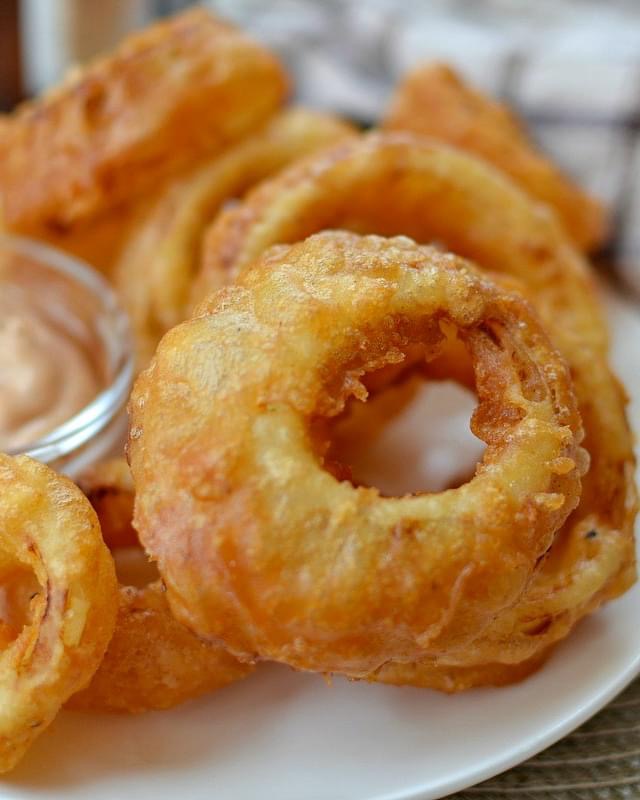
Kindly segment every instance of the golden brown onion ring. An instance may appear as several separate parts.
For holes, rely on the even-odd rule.
[[[422,65],[408,75],[395,91],[382,126],[388,130],[403,130],[431,137],[470,152],[488,161],[505,172],[533,197],[546,203],[555,210],[573,241],[581,249],[592,250],[603,243],[608,231],[606,214],[601,204],[578,187],[548,159],[539,153],[529,139],[520,121],[506,106],[484,95],[468,85],[447,65],[435,63]]]
[[[270,250],[240,283],[202,303],[197,316],[165,335],[149,370],[140,376],[131,399],[130,461],[136,487],[135,526],[167,585],[169,602],[178,618],[201,635],[222,641],[240,658],[267,657],[300,668],[365,676],[390,659],[408,661],[461,647],[522,595],[537,564],[577,501],[585,458],[578,444],[583,433],[566,367],[551,346],[527,303],[481,276],[469,262],[402,238],[390,240],[338,232],[319,234],[298,245]],[[474,368],[479,402],[471,427],[488,446],[474,479],[459,488],[438,494],[383,499],[376,490],[338,481],[322,465],[322,424],[339,414],[350,396],[364,397],[363,374],[400,360],[413,343],[423,344],[427,361],[442,348],[444,321],[455,327],[468,349]]]
[[[240,662],[221,646],[203,641],[174,619],[168,606],[163,585],[158,581],[143,587],[121,586],[119,607],[115,632],[101,665],[87,688],[72,697],[66,707],[74,710],[137,713],[173,707],[185,701],[216,690],[249,675],[254,669],[253,664]]]
[[[169,608],[162,582],[158,580],[142,586],[120,586],[118,614],[114,633],[102,662],[88,687],[73,696],[67,704],[68,709],[135,713],[172,707],[189,699],[211,692],[248,675],[253,671],[253,664],[240,662],[219,645],[205,642],[175,620]],[[114,459],[93,467],[83,475],[81,485],[98,514],[105,541],[116,557],[120,548],[139,547],[137,536],[131,524],[134,490],[129,468],[124,459]]]
[[[482,686],[500,687],[524,680],[544,665],[552,651],[548,648],[541,650],[527,660],[514,664],[506,664],[497,662],[472,666],[453,666],[445,667],[437,661],[424,661],[411,664],[396,664],[385,666],[372,675],[368,676],[368,681],[387,683],[400,686],[407,685],[433,689],[451,694]]]
[[[236,142],[275,112],[286,94],[288,81],[280,64],[269,52],[230,25],[214,18],[200,7],[161,22],[129,37],[111,54],[71,74],[63,84],[40,99],[21,106],[0,125],[0,216],[9,229],[47,235],[105,214],[120,204],[155,188],[161,180]]]
[[[132,525],[135,490],[129,466],[124,458],[113,458],[88,467],[78,480],[78,485],[92,505],[100,522],[103,538],[110,550],[121,548],[138,546],[138,536]]]
[[[57,475],[50,469],[26,457],[13,458],[0,454],[0,573],[3,578],[10,570],[25,569],[32,571],[39,586],[31,599],[27,621],[15,638],[7,636],[0,657],[0,772],[10,770],[20,759],[38,735],[50,724],[65,701],[89,681],[98,668],[114,629],[118,594],[113,561],[102,540],[96,515],[80,491],[67,479]]]
[[[161,336],[169,329],[186,318],[190,287],[197,271],[202,234],[225,201],[240,197],[253,185],[298,158],[353,134],[354,128],[334,116],[295,107],[278,114],[265,127],[213,159],[197,165],[192,171],[167,185],[151,205],[135,220],[113,272],[113,278],[120,297],[132,320],[140,368],[146,366]]]
[[[295,241],[323,228],[333,227],[390,234],[404,233],[422,242],[435,241],[485,267],[517,279],[535,305],[553,341],[569,363],[586,432],[585,445],[591,456],[591,468],[584,480],[581,501],[520,604],[497,619],[472,648],[457,657],[466,663],[519,662],[565,636],[577,621],[605,601],[622,593],[635,579],[635,549],[633,527],[636,510],[632,441],[625,415],[625,394],[607,364],[608,335],[594,292],[588,266],[568,241],[552,213],[531,199],[497,169],[459,150],[409,134],[372,134],[312,156],[256,188],[239,207],[222,213],[206,237],[203,271],[195,288],[196,298],[243,273],[265,248],[277,242]],[[456,363],[442,363],[439,372],[463,376]]]
[[[94,268],[102,272],[110,281],[114,266],[136,219],[151,205],[152,198],[145,194],[127,203],[123,203],[99,217],[79,223],[68,229],[54,230],[50,227],[29,232],[32,237],[39,239],[86,262]]]

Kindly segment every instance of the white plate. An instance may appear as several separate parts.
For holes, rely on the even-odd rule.
[[[295,673],[283,667],[267,665],[246,681],[173,710],[133,718],[63,713],[40,739],[17,770],[0,785],[0,798],[71,798],[158,800],[173,798],[233,800],[395,800],[410,798],[437,798],[497,774],[550,745],[596,712],[640,671],[640,590],[637,586],[623,598],[583,623],[559,649],[544,669],[520,685],[496,690],[479,690],[451,697],[424,690],[349,683],[336,678],[330,688],[320,677]],[[620,301],[610,300],[616,329],[614,361],[634,400],[630,413],[636,424],[640,416],[640,317]]]

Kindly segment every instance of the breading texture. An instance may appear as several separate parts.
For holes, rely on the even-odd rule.
[[[289,86],[282,66],[268,51],[229,24],[216,19],[202,8],[196,8],[130,36],[111,54],[73,72],[62,85],[40,99],[24,104],[0,123],[0,217],[8,229],[31,233],[64,232],[74,225],[100,217],[125,200],[129,202],[157,186],[165,178],[205,157],[221,151],[262,123],[280,106]]]
[[[324,232],[296,245],[270,249],[238,284],[205,300],[193,319],[174,328],[163,338],[150,367],[138,380],[131,399],[130,461],[136,487],[134,522],[144,546],[158,564],[175,616],[200,635],[224,642],[239,658],[269,658],[300,668],[365,677],[391,659],[405,662],[444,654],[466,645],[521,596],[558,530],[577,503],[586,459],[580,445],[582,427],[566,366],[548,340],[530,306],[521,297],[498,286],[463,259],[401,238],[364,237],[344,232]],[[349,396],[366,397],[362,376],[400,360],[413,344],[422,344],[426,361],[436,356],[445,343],[444,324],[454,328],[471,354],[479,401],[472,423],[473,432],[488,445],[473,480],[448,492],[391,498],[336,478],[322,463],[328,445],[325,426],[342,411]]]
[[[637,506],[631,433],[625,416],[625,393],[608,366],[608,336],[588,265],[570,243],[554,215],[544,205],[535,202],[503,173],[472,155],[424,137],[399,132],[370,134],[335,146],[292,166],[252,191],[241,205],[222,213],[206,236],[202,271],[194,287],[194,301],[246,273],[264,250],[275,243],[294,242],[324,228],[338,228],[389,235],[406,234],[421,242],[435,242],[517,282],[534,305],[552,339],[569,364],[585,428],[585,446],[592,459],[579,506],[571,516],[518,606],[501,614],[467,653],[460,652],[453,663],[520,662],[566,635],[580,618],[624,591],[636,580],[634,523]],[[463,375],[454,352],[447,352],[440,361],[439,373]]]
[[[123,457],[116,457],[94,464],[84,471],[78,480],[78,485],[94,508],[100,523],[103,539],[111,550],[126,547],[134,547],[138,544],[137,535],[132,525],[135,490],[129,466]]]
[[[65,701],[74,693],[86,685],[98,668],[114,630],[118,599],[118,591],[113,560],[103,542],[95,512],[77,487],[45,466],[26,457],[13,458],[0,454],[0,571],[3,588],[17,572],[32,573],[36,585],[29,599],[27,619],[13,637],[7,636],[0,654],[0,772],[8,771],[18,762],[32,743],[52,721]]]
[[[185,701],[213,691],[249,675],[254,669],[252,664],[238,661],[220,645],[203,641],[175,619],[167,603],[165,590],[161,581],[155,580],[144,585],[120,585],[118,612],[114,634],[99,668],[88,686],[69,700],[67,707],[75,710],[138,713],[151,710],[169,708]],[[137,535],[132,526],[134,488],[129,468],[124,459],[113,459],[94,466],[83,475],[80,485],[97,512],[105,541],[117,559],[120,548],[139,548]],[[141,551],[138,559],[145,559]]]
[[[115,632],[100,667],[87,688],[71,697],[66,707],[76,710],[105,712],[137,713],[173,707],[183,702],[214,691],[249,675],[255,669],[251,663],[244,663],[233,657],[223,646],[201,640],[174,618],[168,605],[164,588],[160,580],[143,587],[120,586],[119,606]]]

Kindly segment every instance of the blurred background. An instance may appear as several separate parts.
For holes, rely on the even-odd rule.
[[[299,100],[317,107],[332,108],[366,125],[374,123],[394,82],[414,64],[433,58],[453,63],[476,85],[511,102],[528,121],[538,141],[555,159],[613,209],[615,229],[610,247],[601,256],[601,263],[615,266],[615,278],[640,296],[640,154],[640,3],[635,0],[454,0],[367,0],[210,0],[204,5],[234,21],[274,48],[290,66],[296,78],[296,93]],[[128,31],[193,4],[182,0],[0,0],[0,106],[4,109],[58,81],[69,67],[111,48]]]

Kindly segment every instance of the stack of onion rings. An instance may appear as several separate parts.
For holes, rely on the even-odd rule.
[[[243,274],[264,249],[275,243],[296,241],[318,230],[331,227],[391,234],[404,233],[420,241],[439,241],[452,251],[474,259],[479,265],[517,278],[538,311],[552,339],[568,361],[586,432],[585,446],[591,455],[591,469],[585,478],[582,499],[522,600],[512,611],[502,614],[463,659],[468,663],[516,663],[533,656],[567,634],[578,619],[625,590],[635,579],[634,521],[636,506],[632,441],[624,411],[625,396],[607,364],[608,337],[586,263],[568,241],[551,211],[533,201],[497,169],[461,151],[407,133],[372,134],[334,147],[289,168],[250,193],[243,205],[222,213],[207,235],[202,273],[194,289],[195,299]]]
[[[281,110],[290,83],[277,58],[230,26],[196,8],[131,37],[112,54],[76,71],[60,88],[0,119],[0,222],[9,229],[42,238],[87,259],[110,276],[133,321],[139,369],[151,363],[132,393],[129,450],[133,475],[122,458],[92,468],[77,487],[31,460],[0,455],[0,690],[0,771],[10,770],[63,705],[77,709],[136,712],[167,708],[245,677],[261,659],[373,681],[452,691],[519,680],[538,668],[577,621],[629,587],[636,577],[633,526],[637,503],[624,393],[608,367],[608,336],[582,252],[601,246],[608,228],[605,211],[534,148],[515,115],[467,85],[446,65],[422,66],[400,84],[379,132],[363,136],[333,116],[304,109]],[[379,429],[411,398],[423,379],[451,378],[477,390],[479,402],[470,427],[488,446],[472,478],[443,492],[384,498],[377,489],[355,484],[334,432],[370,435],[372,421],[358,401],[385,392],[372,423]],[[144,560],[143,544],[158,563],[152,578],[125,579],[123,556]],[[118,558],[118,582],[109,550]]]

